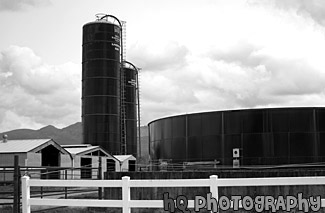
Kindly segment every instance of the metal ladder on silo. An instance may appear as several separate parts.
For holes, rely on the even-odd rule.
[[[125,97],[125,91],[124,87],[125,83],[125,75],[124,68],[122,68],[121,71],[122,71],[122,75],[121,84],[122,84],[121,89],[121,154],[123,155],[127,154],[127,150],[126,135],[126,114]]]
[[[121,83],[120,87],[121,91],[121,135],[121,154],[126,155],[127,153],[127,140],[126,133],[127,135],[126,124],[126,107],[125,103],[126,99],[125,94],[125,87],[126,83],[125,72],[123,62],[125,61],[126,55],[126,50],[125,46],[126,42],[126,22],[123,21],[122,24],[122,41],[121,50],[122,56],[121,61],[122,59],[121,70]]]
[[[122,53],[122,61],[126,61],[126,47],[125,49],[126,45],[126,22],[124,21],[122,21],[122,35],[121,33],[122,39],[122,45],[121,49]]]

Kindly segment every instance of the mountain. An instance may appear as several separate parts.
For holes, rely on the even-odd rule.
[[[48,139],[46,138],[52,139],[61,145],[80,144],[82,143],[82,125],[80,121],[76,123],[61,129],[59,129],[54,126],[50,125],[44,127],[38,130],[24,129],[19,129],[6,132],[0,133],[0,135],[4,135],[4,134],[8,135],[8,140],[13,139],[11,140],[18,139]],[[140,130],[141,132],[141,142],[142,146],[141,147],[143,155],[148,155],[148,130],[147,126],[141,126]]]
[[[52,139],[58,143],[62,145],[71,144],[81,144],[82,142],[82,126],[80,121],[76,123],[61,129],[59,129],[51,125],[49,125],[38,130],[24,129],[19,129],[6,132],[0,133],[1,135],[5,134],[8,135],[8,140],[13,139],[43,139],[47,138]]]
[[[82,144],[82,125],[80,121],[76,123],[61,129],[56,128],[55,126],[49,125],[42,128],[38,130],[24,129],[19,129],[6,132],[0,133],[1,140],[4,134],[8,135],[8,140],[21,139],[52,139],[58,143],[62,145]],[[149,163],[149,147],[148,126],[140,126],[141,142],[141,156],[138,156],[139,163],[145,164]]]

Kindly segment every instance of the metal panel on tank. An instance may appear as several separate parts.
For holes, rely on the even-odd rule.
[[[98,21],[88,23],[83,26],[82,75],[82,112],[83,134],[83,143],[88,143],[94,145],[99,145],[110,153],[115,154],[120,154],[120,69],[121,63],[120,52],[121,54],[120,46],[121,28],[113,23],[106,21]]]

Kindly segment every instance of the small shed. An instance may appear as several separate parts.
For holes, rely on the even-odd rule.
[[[19,160],[19,165],[29,167],[59,167],[63,164],[71,162],[69,153],[57,143],[52,139],[39,139],[17,140],[11,140],[5,139],[0,142],[0,166],[13,166],[14,162],[14,156],[18,154]],[[59,173],[55,173],[51,178],[58,178]]]
[[[123,172],[126,171],[136,171],[136,158],[132,155],[114,155],[115,158],[120,162],[120,166],[119,171]]]
[[[96,179],[98,176],[99,167],[101,167],[101,174],[103,178],[103,172],[110,171],[116,171],[120,164],[118,160],[112,155],[108,153],[103,149],[99,146],[93,146],[89,144],[79,144],[75,145],[63,145],[61,146],[70,153],[72,157],[72,162],[74,169],[72,176],[77,179],[81,178],[84,179]]]

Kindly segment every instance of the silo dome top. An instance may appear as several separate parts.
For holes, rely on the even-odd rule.
[[[96,21],[93,21],[85,24],[85,25],[90,24],[101,22],[99,23],[105,23],[117,25],[117,26],[122,27],[123,22],[121,21],[117,18],[115,16],[103,13],[99,13],[95,15],[96,17]]]

